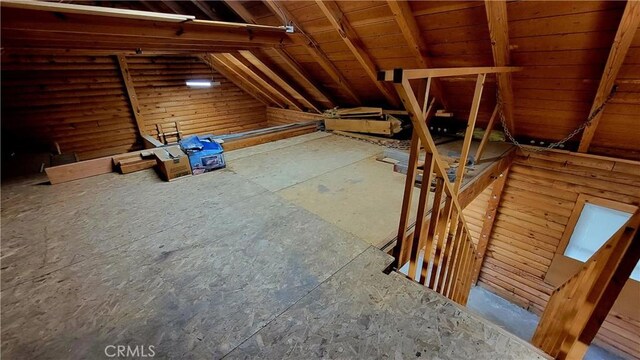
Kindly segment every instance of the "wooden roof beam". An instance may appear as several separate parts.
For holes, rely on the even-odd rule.
[[[522,67],[461,67],[455,68],[413,69],[406,69],[384,70],[379,72],[378,77],[383,81],[392,81],[395,83],[402,83],[403,79],[411,80],[416,79],[448,77],[466,76],[482,74],[499,73],[508,73],[522,70]]]
[[[306,107],[313,110],[318,113],[322,113],[319,109],[303,95],[291,85],[283,79],[265,64],[257,57],[251,52],[246,50],[245,50],[240,50],[239,52],[241,56],[242,56],[253,65],[295,99],[300,102]]]
[[[206,1],[191,0],[192,3],[210,19],[213,20],[218,20],[219,18],[213,10],[208,5]]]
[[[242,4],[240,1],[234,0],[223,0],[224,3],[234,12],[242,19],[246,22],[255,24],[257,23],[255,19],[252,14],[248,11],[246,9]]]
[[[306,72],[284,49],[278,48],[272,48],[276,53],[287,66],[292,69],[295,74],[304,81],[306,85],[320,95],[322,104],[323,103],[329,108],[333,108],[335,105],[333,100],[311,80],[311,78]]]
[[[281,6],[275,0],[264,0],[264,4],[278,17],[283,24],[293,23],[296,29],[299,33],[290,38],[296,44],[304,46],[309,53],[318,63],[332,79],[357,105],[361,105],[362,103],[355,91],[343,75],[328,58],[311,35],[305,33],[303,28],[301,28],[295,18],[289,13],[287,9]]]
[[[613,87],[618,74],[624,62],[625,57],[640,24],[640,1],[628,1],[623,14],[608,57],[589,115],[593,114],[605,101],[609,95]],[[588,152],[590,146],[604,111],[604,108],[592,119],[590,124],[585,128],[579,145],[578,152]]]
[[[426,44],[420,34],[420,30],[414,17],[408,1],[404,0],[388,0],[387,3],[393,14],[399,27],[418,63],[419,67],[424,68],[431,68],[432,64],[428,56],[428,49]],[[438,79],[431,84],[430,91],[445,108],[448,108],[448,104],[445,98],[442,85]]]
[[[318,87],[314,82],[309,80],[310,78],[297,62],[296,62],[286,50],[280,47],[274,47],[273,50],[289,68],[291,68],[296,75],[303,80],[305,84],[319,94],[321,98],[321,102],[327,105],[327,107],[334,107],[334,102],[322,91]],[[230,8],[241,18],[248,23],[257,23],[255,18],[239,1],[227,0],[223,0],[226,5]]]
[[[135,44],[148,42],[157,43],[156,50],[163,49],[170,50],[181,44],[188,44],[192,45],[205,42],[211,45],[230,45],[246,47],[273,47],[290,41],[283,27],[278,27],[203,20],[195,20],[190,16],[108,8],[104,7],[38,2],[23,2],[1,1],[1,20],[3,36],[3,44],[13,40],[26,46],[34,47],[38,40],[50,38],[52,43],[65,41],[71,43],[81,37],[90,37],[98,43],[106,36],[123,44],[118,48],[125,51],[133,48],[144,48]],[[74,47],[90,46],[94,49],[98,46],[85,43]],[[29,40],[34,40],[34,46],[30,46]]]
[[[221,54],[209,54],[204,58],[211,60],[210,64],[218,71],[241,88],[254,96],[258,94],[261,98],[265,98],[269,104],[274,104],[281,108],[286,108],[281,101],[255,83],[247,79],[247,76],[237,67]],[[247,90],[252,89],[254,90]]]
[[[316,0],[316,3],[334,28],[341,37],[354,56],[364,69],[367,75],[389,103],[395,107],[399,107],[400,103],[394,92],[387,87],[387,84],[378,80],[377,75],[379,70],[362,44],[357,34],[335,1],[330,1]]]
[[[227,79],[233,83],[245,92],[267,106],[278,105],[277,103],[274,103],[269,99],[259,90],[249,84],[245,83],[244,79],[240,77],[231,69],[225,64],[217,59],[211,54],[200,55],[199,58],[216,71],[223,75]]]
[[[230,53],[222,54],[229,62],[233,64],[248,76],[257,82],[260,86],[273,95],[283,100],[288,105],[296,110],[302,111],[302,108],[298,105],[296,101],[289,97],[287,93],[276,85],[263,75],[261,71],[256,68],[250,63],[240,56]]]
[[[485,7],[491,42],[494,63],[496,67],[510,66],[510,49],[508,27],[507,9],[505,0],[485,0]],[[515,133],[514,109],[514,105],[511,74],[507,73],[497,73],[498,88],[501,96],[502,104],[502,112],[509,127],[510,133]]]

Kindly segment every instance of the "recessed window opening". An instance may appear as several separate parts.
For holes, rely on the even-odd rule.
[[[586,202],[582,209],[564,253],[565,256],[583,262],[585,262],[628,221],[632,214],[628,212]],[[633,280],[640,281],[640,266],[636,265],[630,277]]]

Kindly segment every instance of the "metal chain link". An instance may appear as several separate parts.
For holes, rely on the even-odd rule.
[[[591,125],[591,121],[601,112],[609,101],[613,98],[617,91],[617,85],[614,85],[610,93],[603,103],[591,113],[585,122],[581,124],[567,136],[561,140],[550,144],[546,147],[527,146],[527,150],[537,152],[541,152],[558,147],[561,147],[568,141],[587,127]],[[503,111],[503,103],[500,95],[499,88],[496,88],[496,98],[500,120],[505,134],[513,144],[522,149],[525,145],[518,142],[511,134],[507,126]]]

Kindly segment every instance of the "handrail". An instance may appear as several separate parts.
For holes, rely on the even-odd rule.
[[[406,249],[410,249],[409,258],[409,277],[461,304],[466,304],[473,277],[473,266],[476,256],[476,250],[458,198],[474,126],[476,120],[484,82],[488,73],[518,71],[520,68],[506,68],[486,67],[480,68],[396,70],[380,72],[379,81],[394,81],[394,86],[408,113],[413,125],[413,133],[410,150],[408,167],[396,245],[393,251],[394,259],[393,265],[397,270],[404,265]],[[435,114],[434,101],[426,108],[431,77],[456,76],[461,74],[478,76],[467,129],[455,182],[450,182],[443,161],[427,128],[427,121]],[[414,184],[418,170],[419,154],[422,146],[425,151],[425,157],[422,181],[419,198],[415,229],[411,235],[407,234]],[[410,79],[425,79],[427,87],[424,100],[421,107],[410,83]],[[429,216],[429,198],[432,178],[436,184]],[[419,263],[420,252],[424,252],[422,263]],[[444,198],[444,207],[440,208]]]
[[[578,359],[582,358],[623,287],[640,258],[640,212],[636,212],[582,267],[582,269],[563,284],[554,290],[546,307],[531,342],[555,358],[562,359]]]

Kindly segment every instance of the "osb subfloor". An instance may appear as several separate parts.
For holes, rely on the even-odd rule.
[[[308,143],[324,137],[314,134],[306,140],[298,138],[228,154],[229,169],[165,183],[152,170],[125,175],[109,174],[54,186],[38,185],[31,180],[2,185],[2,291],[2,356],[8,359],[29,358],[102,358],[107,345],[154,345],[157,358],[331,358],[489,358],[541,358],[531,346],[455,306],[438,295],[396,274],[386,275],[381,272],[391,259],[364,241],[283,197],[278,191],[327,172],[369,158],[373,149],[354,142],[350,153],[337,157],[339,150]],[[251,160],[270,163],[281,170],[269,172],[251,166]],[[289,151],[291,157],[277,157]],[[339,139],[335,143],[355,140]]]

